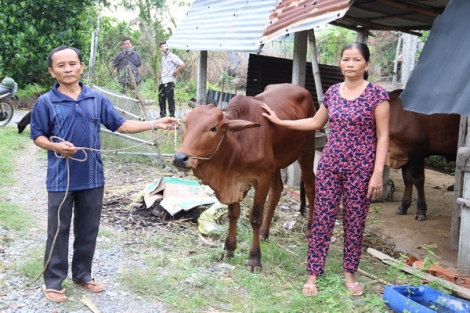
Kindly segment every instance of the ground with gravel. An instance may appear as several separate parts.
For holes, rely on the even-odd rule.
[[[129,199],[140,187],[151,181],[152,173],[138,171],[139,167],[129,162],[124,163],[105,160],[106,181],[105,204],[102,223],[93,265],[93,276],[105,285],[105,291],[98,294],[89,293],[74,285],[70,278],[70,269],[65,285],[68,301],[64,303],[55,303],[47,300],[41,290],[42,278],[34,282],[40,273],[35,273],[33,278],[26,276],[22,270],[24,263],[34,259],[42,260],[46,235],[47,193],[45,188],[46,154],[31,143],[26,150],[14,160],[17,165],[14,174],[18,181],[12,186],[1,186],[2,193],[8,196],[5,200],[13,202],[26,209],[35,221],[26,234],[0,228],[0,261],[4,264],[6,271],[0,274],[0,313],[21,312],[36,313],[53,312],[72,312],[77,313],[92,312],[92,304],[102,313],[161,312],[171,312],[165,304],[155,300],[144,299],[121,285],[119,281],[120,275],[128,269],[139,265],[139,256],[129,252],[133,243],[142,239],[126,231],[130,213],[125,207],[133,201]],[[125,189],[129,191],[116,202],[114,190]],[[123,210],[119,209],[119,214],[111,210],[116,210],[116,205]],[[89,307],[84,304],[88,300]],[[131,184],[135,188],[128,188]],[[119,201],[118,205],[112,204]]]

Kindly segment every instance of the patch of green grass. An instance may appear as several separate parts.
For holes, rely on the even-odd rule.
[[[17,156],[21,154],[23,150],[30,141],[29,137],[17,133],[16,127],[5,127],[0,129],[0,164],[2,185],[7,186],[15,182],[16,178],[12,176],[12,172],[16,164],[15,160]],[[30,228],[33,223],[32,217],[27,214],[27,210],[18,206],[9,199],[7,188],[0,189],[0,224],[4,229],[22,231]]]
[[[17,158],[15,157],[26,147],[24,146],[30,142],[30,138],[22,134],[18,134],[16,127],[10,127],[6,127],[0,128],[0,165],[2,181],[2,184],[6,185],[10,185],[14,181],[14,177],[10,176],[15,164],[14,160]]]
[[[17,262],[17,269],[25,275],[33,280],[35,279],[42,273],[44,264],[44,247],[38,246],[32,248],[28,250],[26,257],[22,258],[22,260]]]
[[[27,208],[24,208],[13,202],[9,197],[8,189],[4,188],[0,190],[0,224],[1,228],[8,230],[7,235],[1,236],[1,243],[7,246],[17,237],[35,236],[29,231],[36,227],[36,223],[32,215],[28,212]],[[0,165],[3,185],[12,185],[18,178],[12,176],[12,172],[17,165],[15,161],[18,155],[21,155],[26,147],[31,142],[27,134],[18,134],[16,127],[5,127],[0,129]],[[21,272],[25,275],[32,278],[38,275],[42,269],[42,252],[39,252],[39,248],[34,246],[30,246],[27,257],[16,260],[14,264],[15,270]]]
[[[26,231],[34,225],[34,221],[31,215],[29,215],[26,209],[22,208],[16,204],[8,202],[3,202],[3,200],[0,200],[0,224],[4,229],[9,230]]]
[[[261,242],[263,271],[253,274],[246,268],[252,237],[251,229],[245,216],[246,212],[242,212],[237,233],[237,249],[233,258],[225,258],[221,263],[217,260],[222,250],[224,238],[216,239],[213,247],[202,244],[195,227],[183,231],[177,226],[163,236],[154,236],[145,243],[146,254],[136,266],[121,274],[121,283],[127,289],[132,290],[142,296],[163,301],[175,311],[194,312],[218,311],[243,312],[388,312],[380,296],[366,285],[366,296],[355,298],[349,295],[343,284],[342,253],[342,244],[331,246],[324,275],[317,281],[320,293],[317,297],[307,297],[302,294],[301,289],[307,277],[305,261],[306,253],[306,240],[302,234],[274,238],[265,242]],[[380,270],[385,271],[382,264]],[[131,249],[130,254],[136,255]]]

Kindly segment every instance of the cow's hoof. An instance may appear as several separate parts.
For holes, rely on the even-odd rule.
[[[253,273],[260,273],[262,271],[262,267],[260,262],[255,260],[249,260],[248,263],[248,270]]]
[[[406,215],[407,213],[407,209],[404,209],[402,207],[398,208],[395,212],[395,214],[400,215]]]
[[[217,259],[220,263],[225,257],[229,258],[232,258],[234,256],[234,252],[232,251],[223,251],[225,252],[221,252],[221,253]]]
[[[248,270],[252,273],[253,273],[257,274],[262,272],[262,267],[254,267],[248,266]]]
[[[416,215],[415,218],[415,220],[419,221],[423,221],[426,220],[426,216],[424,215]]]
[[[269,233],[266,234],[262,232],[260,234],[260,240],[265,241],[267,241],[269,237]]]
[[[261,262],[260,259],[254,258],[248,260],[248,268],[250,272],[258,273],[261,272],[262,268]]]

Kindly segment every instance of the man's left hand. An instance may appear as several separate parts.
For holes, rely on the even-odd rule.
[[[170,129],[174,130],[179,128],[179,120],[175,118],[171,117],[164,117],[155,121],[155,127],[157,128],[170,130]]]

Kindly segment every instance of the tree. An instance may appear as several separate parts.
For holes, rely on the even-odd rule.
[[[375,31],[373,37],[369,38],[368,44],[370,49],[371,57],[371,61],[373,66],[372,70],[370,74],[377,77],[374,77],[379,80],[387,79],[390,80],[393,74],[394,63],[399,34],[397,32],[389,31]]]
[[[95,5],[104,1],[94,0],[68,1],[56,0],[3,0],[0,9],[0,77],[11,76],[21,85],[33,83],[43,84],[52,82],[50,76],[46,71],[48,53],[53,49],[61,45],[73,46],[81,50],[88,56],[90,38],[94,27],[96,12]]]
[[[355,41],[356,36],[356,32],[342,27],[333,26],[327,25],[326,27],[321,29],[315,30],[316,34],[317,46],[319,60],[319,63],[331,65],[338,66],[340,61],[341,56],[341,52],[344,45],[350,42]]]

